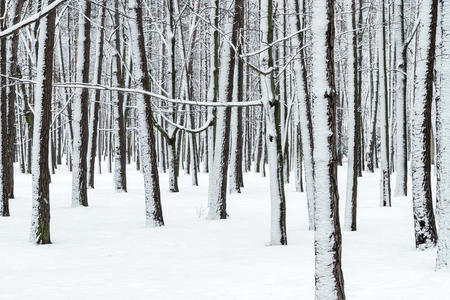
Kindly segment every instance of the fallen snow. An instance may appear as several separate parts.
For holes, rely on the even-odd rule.
[[[268,179],[253,173],[244,174],[245,187],[242,194],[230,194],[227,208],[231,219],[219,221],[204,220],[207,210],[207,174],[199,174],[199,187],[192,187],[190,175],[180,176],[180,193],[169,193],[167,174],[162,174],[160,179],[162,192],[165,226],[161,228],[145,228],[145,205],[142,175],[129,166],[128,171],[129,193],[114,193],[112,174],[96,175],[96,190],[89,190],[90,207],[71,208],[71,175],[61,166],[51,183],[52,245],[36,246],[28,242],[31,213],[31,176],[16,173],[16,198],[10,201],[11,218],[0,218],[0,299],[231,299],[314,299],[314,260],[313,233],[308,230],[308,218],[305,193],[295,193],[295,182],[286,186],[288,246],[265,246],[270,236],[270,197]],[[411,198],[393,198],[393,208],[379,208],[379,173],[365,175],[359,181],[358,232],[343,232],[343,267],[347,299],[447,299],[450,294],[450,272],[435,272],[435,250],[415,251]],[[345,180],[340,180],[341,202],[341,218],[344,211]],[[346,167],[339,169],[340,178],[346,178]]]

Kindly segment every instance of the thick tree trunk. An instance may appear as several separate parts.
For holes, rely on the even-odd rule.
[[[39,34],[39,44],[37,72],[37,84],[35,89],[34,124],[33,152],[32,177],[32,214],[30,239],[33,243],[42,244],[47,244],[51,243],[50,236],[50,206],[49,183],[50,177],[48,165],[49,149],[48,150],[50,128],[53,72],[54,46],[54,35],[56,11],[51,11],[46,18],[41,19]]]
[[[441,92],[439,97],[436,102],[437,163],[437,205],[436,210],[439,228],[437,246],[437,254],[436,269],[448,269],[450,266],[450,189],[448,188],[450,185],[450,1],[440,0],[441,12],[441,23],[442,37],[440,59],[441,59],[440,72],[440,84]]]
[[[260,66],[265,74],[261,74],[261,97],[263,105],[266,123],[266,132],[265,132],[267,147],[267,155],[270,171],[270,187],[271,209],[271,228],[270,243],[273,245],[287,245],[286,220],[286,203],[284,187],[283,170],[283,157],[281,140],[280,115],[281,106],[279,101],[275,95],[275,81],[273,72],[274,64],[273,51],[272,47],[268,47],[267,51],[263,51],[260,55]],[[261,3],[261,21],[260,25],[262,33],[262,38],[263,42],[269,45],[273,42],[274,35],[273,12],[273,4],[272,0],[263,0]]]
[[[433,98],[433,91],[434,69],[436,38],[437,16],[437,10],[438,0],[426,0],[421,3],[419,9],[419,17],[421,21],[417,33],[418,47],[417,51],[425,58],[417,61],[417,92],[414,101],[412,147],[412,188],[414,220],[416,247],[420,249],[424,249],[432,247],[436,244],[437,237],[435,221],[432,201],[431,178],[430,150],[431,128],[431,110]]]
[[[312,46],[315,50],[312,59],[313,76],[312,81],[313,94],[315,98],[313,106],[314,168],[315,174],[315,267],[316,299],[345,299],[343,274],[341,267],[341,235],[339,219],[339,197],[337,187],[337,173],[335,140],[336,134],[335,129],[335,103],[336,99],[334,81],[334,58],[333,54],[334,42],[334,0],[314,0],[312,8],[311,30],[313,37]]]
[[[229,157],[230,125],[231,108],[227,107],[221,107],[217,109],[217,117],[214,153],[214,161],[213,168],[210,172],[210,183],[208,191],[208,219],[227,219],[226,204],[227,184],[228,162]],[[233,98],[235,71],[235,64],[236,54],[233,49],[237,46],[238,31],[237,27],[239,23],[237,22],[241,16],[243,7],[239,6],[239,1],[234,3],[234,20],[229,17],[225,21],[224,31],[228,34],[232,33],[232,46],[228,47],[228,45],[224,46],[221,56],[219,90],[219,97],[224,101],[231,102]]]
[[[157,158],[155,146],[156,143],[153,130],[151,103],[150,97],[140,94],[136,94],[136,102],[139,126],[140,156],[144,178],[144,185],[146,209],[146,222],[148,226],[156,227],[164,225],[161,203],[159,180],[157,165]],[[130,10],[129,13],[131,17],[130,26],[132,50],[134,67],[134,72],[137,84],[137,88],[145,90],[150,90],[150,83],[145,46],[145,41],[143,23],[142,6],[144,5],[141,0],[130,0],[129,5]]]

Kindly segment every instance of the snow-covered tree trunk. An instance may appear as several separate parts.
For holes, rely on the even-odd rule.
[[[299,125],[294,126],[296,131],[295,134],[296,138],[295,145],[295,155],[296,159],[295,174],[295,184],[296,192],[304,192],[303,183],[303,158],[301,143],[302,143],[301,138],[301,131],[300,127],[299,122],[295,122]]]
[[[140,143],[139,153],[144,180],[144,186],[146,209],[146,222],[148,226],[160,226],[164,225],[161,203],[156,151],[155,147],[156,143],[153,130],[151,103],[150,97],[140,94],[136,94],[136,103],[138,118],[139,141]],[[129,0],[130,27],[133,62],[134,66],[133,71],[138,89],[149,90],[150,86],[150,82],[145,47],[145,40],[143,24],[142,6],[144,5],[141,0]]]
[[[271,222],[270,241],[271,245],[287,245],[286,220],[286,208],[283,173],[283,157],[281,141],[280,114],[280,102],[275,95],[275,81],[273,72],[274,66],[273,49],[270,45],[266,51],[261,52],[260,57],[260,66],[262,70],[261,76],[261,99],[263,103],[266,125],[266,131],[265,131],[267,150],[267,156],[269,165],[270,181],[271,217]],[[261,17],[260,26],[262,34],[262,43],[269,46],[273,41],[274,34],[273,11],[273,4],[272,0],[262,0],[260,13]]]
[[[37,64],[37,83],[35,89],[34,123],[33,138],[32,163],[32,213],[30,239],[31,242],[39,244],[47,244],[51,243],[50,236],[50,206],[49,183],[50,179],[49,168],[49,151],[48,147],[49,139],[51,116],[51,108],[53,76],[53,65],[54,53],[53,49],[55,41],[54,35],[56,11],[52,11],[45,18],[41,19],[39,33],[39,46]]]
[[[297,97],[298,103],[299,101],[298,109],[300,128],[302,134],[301,138],[304,162],[305,166],[305,177],[307,200],[309,219],[309,229],[314,230],[314,180],[313,167],[314,163],[312,153],[313,145],[312,132],[311,128],[312,124],[311,115],[311,103],[306,81],[306,71],[303,62],[303,55],[301,55],[299,59],[294,60],[294,66]],[[297,16],[293,15],[290,18],[291,30],[301,31],[300,14],[300,9],[298,1],[295,1],[295,9]],[[299,33],[292,41],[293,48],[301,48],[303,35]]]
[[[423,0],[419,7],[419,16],[420,22],[417,33],[418,46],[417,48],[418,54],[417,69],[416,96],[414,103],[412,122],[412,130],[413,130],[411,147],[412,159],[412,189],[415,235],[416,247],[420,249],[426,249],[435,245],[437,238],[433,208],[432,201],[431,178],[430,150],[431,128],[431,110],[433,98],[433,90],[434,68],[436,37],[437,15],[437,6],[438,0]]]
[[[396,45],[395,44],[396,54],[397,66],[396,74],[397,82],[396,93],[396,97],[395,101],[397,114],[396,119],[397,124],[396,147],[396,183],[394,193],[395,196],[407,196],[407,123],[406,116],[407,68],[407,52],[405,47],[404,0],[397,0],[395,8],[395,28],[394,32]]]
[[[355,11],[355,0],[347,0],[345,8],[347,15],[347,92],[348,114],[348,155],[347,182],[346,199],[345,214],[344,229],[348,231],[356,231],[357,225],[357,221],[356,217],[357,211],[357,194],[358,150],[359,140],[357,140],[358,135],[357,130],[356,121],[359,117],[357,106],[359,89],[358,91],[357,50],[357,33]]]
[[[218,28],[219,24],[219,0],[215,0],[215,6],[213,12],[214,12],[211,16],[211,21],[214,25],[212,32],[213,39],[211,43],[210,52],[209,76],[208,99],[213,102],[218,102],[219,80],[219,46],[220,44]],[[207,147],[207,151],[208,171],[210,174],[214,166],[214,155],[216,127],[216,123],[208,128]],[[212,107],[208,107],[208,117],[211,118],[216,116],[216,110]],[[209,188],[214,184],[214,177],[210,175],[209,178]]]
[[[8,90],[8,124],[7,128],[8,136],[8,180],[9,178],[8,187],[8,198],[14,198],[14,168],[13,166],[15,154],[16,140],[16,130],[15,126],[16,120],[16,88],[13,84]],[[9,65],[9,75],[17,78],[18,76],[17,62],[18,58],[19,34],[20,33],[16,32],[11,36],[10,46]],[[18,23],[21,18],[22,11],[25,0],[17,0],[12,6],[13,17],[12,21],[13,25]]]
[[[438,233],[436,269],[448,269],[450,266],[450,1],[440,0],[441,11],[440,20],[442,37],[440,58],[441,62],[439,73],[441,77],[437,79],[440,83],[441,95],[436,102],[437,163],[437,201],[436,214],[438,221],[439,228]]]
[[[72,100],[73,118],[73,129],[74,133],[73,142],[73,151],[72,160],[73,164],[72,181],[72,206],[88,206],[87,187],[87,157],[88,135],[88,113],[89,89],[77,89],[76,94]],[[80,10],[78,24],[77,67],[77,79],[85,83],[89,83],[90,47],[90,31],[91,1],[87,0],[79,0]]]
[[[242,161],[237,159],[239,150],[238,145],[238,108],[231,108],[231,141],[230,145],[231,149],[230,158],[230,183],[229,187],[230,193],[241,193],[239,180],[238,169],[238,164],[242,164]],[[236,97],[233,98],[236,99]]]
[[[231,140],[230,176],[230,192],[234,192],[241,193],[240,189],[243,185],[242,165],[243,163],[243,150],[242,107],[237,107],[232,109],[231,114],[231,131],[232,135]],[[244,70],[243,59],[239,59],[236,61],[235,72],[235,81],[234,86],[233,101],[237,102],[239,101],[243,101],[244,81]],[[238,5],[240,18],[235,20],[238,24],[237,29],[239,33],[237,40],[237,52],[240,56],[242,52],[242,39],[241,35],[244,25],[244,18],[245,14],[244,9],[244,0],[239,0],[235,2],[237,7]]]
[[[6,77],[2,76],[0,79],[0,216],[9,216],[8,186],[8,180],[7,176],[8,172],[7,167],[8,154],[7,137],[7,82]],[[0,74],[6,74],[7,70],[7,62],[6,58],[7,54],[6,39],[4,38],[0,40]],[[0,1],[0,16],[4,16],[6,8],[6,1]],[[0,20],[0,27],[2,31],[6,29],[6,24],[5,20]]]
[[[345,299],[343,274],[341,267],[341,236],[338,205],[339,199],[337,187],[337,173],[335,141],[335,103],[336,99],[334,87],[334,59],[333,55],[334,37],[334,0],[315,0],[312,4],[312,15],[311,22],[312,44],[313,53],[312,58],[312,93],[314,98],[313,109],[314,164],[315,188],[315,299]]]
[[[115,190],[125,192],[127,191],[126,170],[126,132],[123,112],[124,98],[124,93],[117,93],[113,99],[113,119],[114,141],[114,180]],[[121,40],[121,28],[119,6],[119,0],[115,0],[114,7],[115,5],[114,22],[116,27],[114,36],[115,42],[115,51],[113,61],[113,73],[115,73],[115,86],[124,87],[124,79],[122,75],[122,67],[120,55],[121,47],[120,38]]]
[[[380,206],[391,206],[391,190],[389,164],[390,164],[389,157],[389,127],[388,108],[389,110],[387,67],[386,63],[387,57],[387,47],[386,30],[385,9],[384,0],[380,0],[380,9],[378,17],[381,29],[378,33],[379,61],[379,90],[380,120],[381,152],[380,187]]]
[[[168,94],[172,99],[176,98],[176,64],[175,25],[174,15],[175,13],[174,0],[168,0],[168,24],[169,22],[168,31],[167,43],[168,57]],[[169,167],[169,190],[172,192],[179,192],[178,181],[179,159],[177,151],[177,132],[175,132],[171,135],[171,139],[168,143],[169,149],[168,163]],[[175,104],[171,104],[171,114],[172,122],[177,122],[177,108]]]
[[[210,183],[208,191],[208,219],[227,219],[226,205],[227,183],[228,164],[229,154],[230,126],[230,121],[231,109],[228,107],[218,107],[216,113],[216,126],[213,168],[210,171]],[[236,2],[235,5],[235,14],[234,19],[227,15],[224,21],[224,33],[228,35],[224,39],[228,39],[231,34],[231,40],[232,46],[225,43],[222,50],[221,55],[219,79],[219,98],[222,101],[231,102],[233,98],[235,70],[235,60],[236,56],[233,48],[237,43],[237,37],[238,33],[233,26],[237,26],[237,21],[240,16]]]
[[[91,110],[90,108],[91,116],[89,122],[88,130],[89,134],[88,147],[88,171],[87,175],[88,185],[89,188],[94,188],[95,161],[96,155],[97,146],[98,124],[98,117],[101,94],[101,90],[95,90],[93,101],[91,101]],[[96,50],[96,62],[94,78],[97,84],[101,84],[103,60],[104,38],[105,15],[106,13],[106,0],[104,0],[101,14],[101,18],[100,23],[102,28],[99,29],[97,37]],[[99,155],[97,159],[101,160],[101,155]]]

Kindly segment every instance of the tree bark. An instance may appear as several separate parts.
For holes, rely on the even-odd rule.
[[[50,177],[48,165],[49,149],[48,150],[50,128],[53,72],[54,46],[54,35],[56,11],[51,11],[46,18],[41,19],[39,35],[39,40],[40,44],[38,53],[37,78],[36,92],[35,94],[33,143],[32,184],[32,214],[30,239],[33,243],[40,244],[47,244],[51,243],[50,236],[50,204],[49,185]]]

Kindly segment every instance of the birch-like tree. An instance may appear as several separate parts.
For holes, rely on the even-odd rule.
[[[435,245],[437,238],[435,221],[432,201],[431,178],[431,159],[430,155],[431,137],[431,108],[433,100],[433,91],[434,69],[436,41],[437,19],[437,0],[427,0],[420,3],[418,16],[420,20],[420,24],[418,28],[417,37],[418,44],[417,49],[418,54],[417,67],[416,97],[414,100],[411,149],[412,159],[412,191],[415,235],[416,247],[420,249],[426,249]]]
[[[51,116],[51,105],[53,89],[53,69],[55,34],[55,26],[56,12],[52,11],[44,18],[40,21],[39,41],[39,45],[37,61],[37,81],[35,93],[34,120],[32,162],[32,212],[30,240],[37,244],[47,244],[51,243],[50,234],[50,202],[49,185],[50,181],[49,162],[49,139]]]
[[[437,98],[436,105],[437,163],[437,205],[436,209],[439,228],[438,233],[436,269],[448,269],[450,265],[450,168],[450,77],[450,3],[447,1],[440,1],[441,10],[440,23],[442,41],[441,42],[440,60],[441,64],[437,67],[440,69],[440,78],[438,78],[440,86],[440,97]]]
[[[88,136],[88,119],[89,89],[77,89],[76,94],[72,100],[73,118],[73,154],[72,159],[73,167],[72,176],[72,206],[88,206],[87,185],[87,158]],[[77,79],[84,83],[89,83],[90,52],[91,28],[90,20],[91,16],[91,1],[87,0],[79,0],[80,9],[78,23],[77,67],[76,69]]]
[[[137,94],[136,99],[137,115],[138,113],[140,156],[144,181],[144,186],[146,210],[146,222],[148,226],[155,227],[164,225],[161,203],[159,180],[156,157],[155,140],[153,129],[151,104],[148,96],[141,94]],[[150,83],[145,45],[145,41],[142,10],[143,4],[141,0],[131,0],[129,3],[129,13],[131,17],[130,26],[134,70],[134,74],[138,89],[145,90],[150,90]]]
[[[320,0],[313,2],[311,20],[312,45],[314,50],[312,57],[312,69],[316,71],[312,73],[313,115],[313,132],[314,146],[313,155],[314,159],[315,197],[315,299],[345,299],[343,274],[341,267],[341,235],[339,217],[339,196],[337,186],[337,166],[335,142],[336,134],[335,122],[336,104],[334,69],[334,55],[333,51],[335,30],[334,23],[334,0]]]

